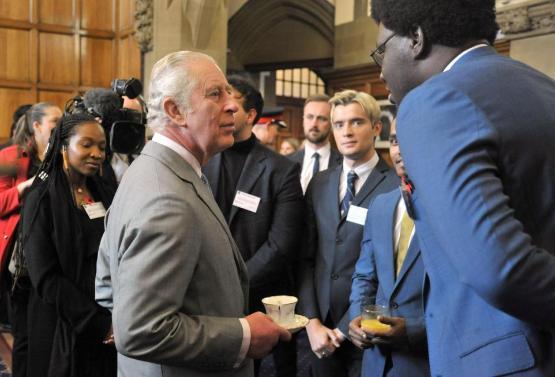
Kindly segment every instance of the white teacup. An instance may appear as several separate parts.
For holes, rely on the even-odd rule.
[[[298,301],[297,297],[284,295],[280,295],[278,296],[274,296],[263,298],[261,302],[265,305],[266,312],[276,323],[282,326],[292,325],[295,321],[295,307]]]

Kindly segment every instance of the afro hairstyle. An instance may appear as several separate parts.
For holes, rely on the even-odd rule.
[[[377,23],[381,23],[389,29],[400,35],[406,36],[417,27],[421,27],[426,38],[429,43],[453,47],[458,47],[469,41],[474,40],[486,39],[492,45],[500,28],[496,22],[495,0],[373,0],[371,4],[372,17]]]

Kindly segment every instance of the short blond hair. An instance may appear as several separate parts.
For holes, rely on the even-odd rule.
[[[381,115],[380,107],[375,98],[367,93],[353,90],[345,90],[337,93],[329,100],[331,107],[331,118],[333,123],[333,116],[335,107],[339,105],[345,106],[354,103],[358,103],[362,107],[372,124],[376,122],[380,121],[380,113]]]

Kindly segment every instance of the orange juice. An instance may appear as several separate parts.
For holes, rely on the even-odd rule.
[[[376,333],[383,333],[388,331],[391,327],[390,325],[382,323],[376,319],[362,319],[361,324],[362,329],[368,331],[370,331]]]

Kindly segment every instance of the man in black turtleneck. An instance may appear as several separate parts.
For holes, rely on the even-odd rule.
[[[292,274],[293,264],[303,230],[304,206],[302,190],[300,184],[300,165],[263,146],[251,131],[260,116],[263,106],[262,96],[250,83],[239,77],[229,77],[228,81],[232,87],[232,92],[239,105],[239,109],[235,116],[235,144],[230,148],[214,156],[203,169],[208,180],[216,200],[226,219],[248,269],[250,287],[249,298],[250,312],[265,311],[260,299],[269,296],[294,293]],[[296,342],[278,343],[273,353],[277,377],[296,376]],[[255,372],[258,376],[260,363],[255,361]]]

